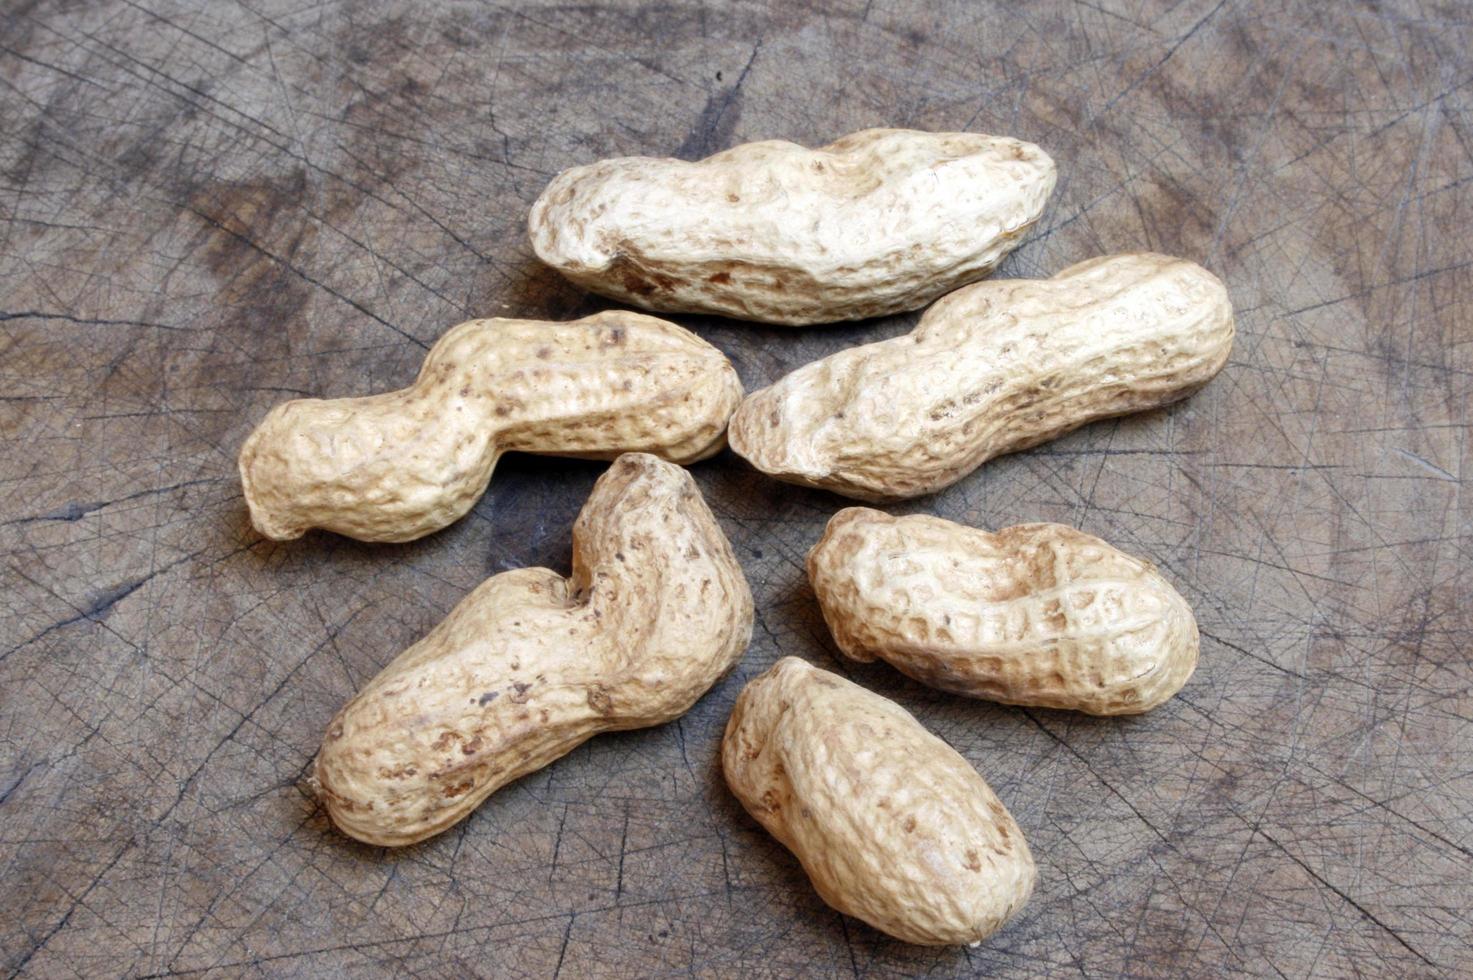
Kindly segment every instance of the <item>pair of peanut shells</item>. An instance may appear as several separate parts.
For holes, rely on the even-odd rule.
[[[726,442],[765,473],[871,501],[914,496],[945,488],[993,456],[1034,445],[1092,420],[1170,403],[1204,383],[1224,364],[1232,338],[1232,314],[1220,282],[1195,264],[1158,255],[1125,255],[1082,262],[1047,280],[982,283],[947,295],[908,336],[852,349],[807,366],[744,400],[735,371],[718,350],[670,322],[617,310],[565,324],[493,319],[461,324],[436,344],[411,388],[368,398],[291,401],[272,412],[241,449],[241,474],[254,524],[279,540],[318,526],[367,540],[412,540],[463,517],[484,491],[499,454],[510,450],[601,458],[642,450],[681,464],[713,455]],[[332,723],[315,774],[334,820],[351,835],[377,843],[408,843],[445,829],[500,786],[561,756],[598,731],[658,724],[682,714],[738,659],[751,633],[751,596],[725,541],[685,473],[650,456],[626,455],[605,475],[578,521],[572,579],[535,569],[493,577],[362,691]],[[870,130],[813,152],[785,143],[748,144],[696,164],[633,158],[574,169],[554,180],[529,220],[537,253],[578,283],[651,309],[709,312],[797,325],[911,310],[989,271],[1040,213],[1053,184],[1053,164],[1036,146],[996,137]],[[810,560],[810,575],[840,648],[858,660],[881,656],[926,683],[980,697],[1112,714],[1146,710],[1178,690],[1196,662],[1197,638],[1189,608],[1151,568],[1069,528],[1030,524],[992,536],[945,522],[852,509],[838,514]],[[723,755],[729,783],[748,810],[798,855],[828,902],[906,940],[929,943],[979,942],[1026,899],[1034,872],[1021,833],[972,768],[893,703],[789,658],[748,686],[734,711]],[[895,793],[880,797],[830,771],[829,742],[875,766],[877,738],[896,752]],[[850,841],[872,805],[888,812],[871,837]],[[658,532],[610,515],[624,512],[659,516]],[[905,758],[934,760],[935,780],[897,764]],[[936,847],[953,849],[963,871],[935,865]]]
[[[332,719],[312,775],[332,820],[354,838],[378,845],[411,844],[451,827],[498,789],[570,752],[596,733],[659,725],[682,715],[740,660],[751,638],[754,605],[741,566],[687,471],[651,455],[630,453],[619,457],[597,483],[574,526],[572,576],[535,568],[498,573],[467,596],[438,627],[392,662]],[[1146,711],[1181,687],[1196,661],[1197,633],[1187,603],[1148,566],[1081,532],[1057,525],[1024,525],[991,534],[925,516],[895,518],[864,507],[837,513],[808,559],[808,574],[839,647],[855,660],[883,657],[910,674],[951,690],[1007,702],[1115,713]],[[745,686],[732,711],[721,750],[726,781],[748,812],[798,857],[824,901],[900,939],[922,945],[976,944],[1023,906],[1034,887],[1034,862],[1019,827],[973,766],[896,703],[789,656]]]

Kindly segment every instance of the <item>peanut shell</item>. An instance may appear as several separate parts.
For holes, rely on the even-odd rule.
[[[745,399],[732,418],[728,434],[731,447],[758,469],[784,481],[823,488],[864,501],[879,501],[925,495],[947,487],[995,456],[1032,447],[1094,420],[1160,407],[1185,397],[1209,381],[1227,361],[1235,330],[1226,290],[1215,276],[1194,263],[1152,253],[1090,259],[1045,280],[993,280],[964,288],[933,304],[910,334],[842,351],[804,366]]]
[[[650,310],[717,314],[789,326],[865,318],[920,308],[939,296],[989,273],[1039,217],[1055,183],[1055,164],[1039,147],[1016,139],[978,134],[874,129],[858,132],[814,150],[777,139],[740,145],[698,162],[642,157],[611,159],[566,170],[552,181],[530,210],[529,229],[533,248],[542,260],[582,287]]]
[[[573,574],[566,578],[546,568],[526,568],[495,575],[467,596],[436,628],[383,669],[332,720],[315,763],[314,778],[332,821],[346,833],[371,844],[405,846],[453,826],[499,788],[558,759],[597,733],[663,724],[685,713],[743,655],[754,622],[751,593],[730,547],[687,471],[648,454],[625,454],[600,478],[573,527]]]
[[[368,397],[292,400],[276,407],[245,441],[238,464],[252,523],[266,537],[285,541],[317,527],[367,541],[408,541],[439,530],[465,515],[484,493],[500,455],[510,451],[610,460],[625,451],[646,451],[680,464],[706,458],[723,448],[725,426],[743,392],[736,372],[720,351],[674,323],[627,311],[608,311],[568,323],[499,319],[468,321],[452,329],[431,349],[412,387]]]
[[[927,945],[976,945],[997,930],[1028,901],[1035,879],[1034,861],[1017,823],[970,763],[893,701],[790,656],[750,682],[736,701],[723,741],[722,758],[727,785],[749,813],[798,858],[820,896],[833,907],[906,942]]]
[[[1076,710],[1098,715],[1134,714],[1150,710],[1176,694],[1191,676],[1198,660],[1199,633],[1189,604],[1150,564],[1121,552],[1098,538],[1064,525],[1043,523],[1017,525],[992,533],[926,515],[895,517],[867,508],[846,508],[835,515],[807,561],[808,574],[832,635],[844,655],[861,662],[883,659],[912,678],[943,690],[1004,703]]]

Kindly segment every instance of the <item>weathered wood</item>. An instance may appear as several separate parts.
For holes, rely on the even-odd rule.
[[[0,9],[0,527],[0,883],[0,969],[42,977],[183,972],[262,975],[775,973],[1413,975],[1473,973],[1473,709],[1470,451],[1470,82],[1473,29],[1459,3],[873,2],[545,4],[22,0]],[[1035,232],[998,274],[1039,276],[1100,252],[1152,249],[1199,260],[1226,280],[1238,310],[1239,341],[1225,373],[1188,402],[994,461],[938,496],[893,508],[997,527],[1033,520],[1066,521],[1154,561],[1197,609],[1203,663],[1180,697],[1141,719],[1100,719],[966,701],[839,658],[827,637],[800,562],[842,500],[763,479],[728,453],[694,470],[752,579],[760,625],[744,664],[677,725],[599,739],[497,795],[453,832],[404,852],[375,851],[332,832],[301,781],[327,721],[350,694],[492,571],[540,563],[566,571],[570,524],[602,465],[510,456],[471,518],[410,546],[369,546],[322,534],[275,545],[249,531],[235,469],[237,447],[273,403],[300,394],[337,396],[405,385],[440,332],[472,314],[567,318],[604,307],[533,261],[524,228],[528,205],[559,168],[615,154],[701,155],[748,139],[786,137],[812,145],[878,124],[1005,133],[1040,143],[1060,165],[1059,190]],[[790,653],[894,697],[976,764],[1024,828],[1040,866],[1036,897],[1009,928],[976,951],[911,949],[825,908],[791,858],[742,813],[718,776],[718,737],[743,682]],[[839,347],[908,330],[915,317],[806,331],[679,317],[730,354],[750,388]]]

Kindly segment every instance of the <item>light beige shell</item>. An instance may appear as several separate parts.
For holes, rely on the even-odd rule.
[[[859,499],[875,501],[928,494],[949,486],[992,457],[1034,446],[1094,420],[1157,407],[1185,397],[1212,378],[1227,361],[1234,334],[1232,311],[1222,282],[1197,264],[1152,253],[1090,259],[1045,280],[993,280],[958,290],[930,307],[910,334],[840,352],[804,366],[745,399],[731,420],[728,436],[732,448],[760,470],[785,481],[825,488]]]
[[[285,541],[315,526],[367,541],[406,541],[437,531],[465,515],[486,490],[498,457],[507,450],[610,460],[624,451],[647,451],[681,464],[708,457],[723,448],[725,426],[743,391],[735,370],[720,351],[673,323],[633,312],[611,311],[569,322],[494,319],[469,321],[452,329],[431,349],[413,386],[387,394],[332,400],[302,399],[278,405],[247,439],[240,453],[240,473],[253,524],[265,536]]]
[[[468,814],[494,791],[568,753],[595,733],[659,725],[682,715],[739,660],[750,639],[753,620],[752,596],[730,546],[687,472],[648,454],[622,455],[599,480],[573,528],[573,574],[567,579],[547,569],[529,568],[498,574],[470,593],[439,626],[389,664],[333,719],[316,760],[315,777],[321,797],[337,827],[359,840],[378,845],[406,845],[444,830]]]
[[[1021,830],[984,780],[964,758],[893,701],[790,656],[750,682],[736,701],[723,741],[722,758],[727,784],[747,811],[798,858],[820,896],[832,906],[906,942],[927,945],[975,945],[997,930],[1026,903],[1034,885],[1035,867]]]
[[[868,508],[848,508],[835,515],[807,561],[808,574],[831,632],[844,654],[861,662],[881,658],[915,679],[943,690],[1005,703],[1077,710],[1098,715],[1135,714],[1157,707],[1182,688],[1198,663],[1199,633],[1189,604],[1150,564],[1120,552],[1098,538],[1061,524],[1023,524],[991,533],[929,516],[894,517]]]
[[[584,288],[653,310],[711,313],[778,324],[800,325],[862,318],[920,308],[938,296],[987,274],[1039,217],[1056,181],[1054,163],[1038,146],[1015,139],[978,134],[877,129],[857,132],[814,151],[782,140],[743,144],[696,163],[644,157],[614,159],[569,169],[550,182],[528,217],[532,245],[541,259]]]

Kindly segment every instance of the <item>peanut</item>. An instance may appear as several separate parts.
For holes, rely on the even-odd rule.
[[[724,426],[743,392],[734,368],[718,350],[675,324],[633,312],[611,311],[564,323],[500,319],[468,321],[450,330],[430,351],[414,384],[403,390],[360,398],[292,400],[275,408],[245,442],[240,454],[240,473],[253,524],[265,536],[285,541],[315,526],[367,541],[406,541],[437,531],[465,515],[484,492],[500,454],[511,451],[602,459],[638,449],[681,464],[708,457],[724,447]]]
[[[430,837],[462,819],[498,788],[561,757],[598,732],[656,726],[682,715],[739,659],[749,642],[753,620],[752,596],[730,546],[687,472],[649,454],[625,454],[600,477],[573,528],[573,572],[567,579],[548,569],[530,568],[497,574],[472,592],[429,634],[394,660],[336,715],[316,759],[314,780],[336,826],[359,840],[378,845],[404,845]]]
[[[584,288],[648,309],[719,314],[789,326],[857,319],[919,308],[948,291],[986,275],[1039,217],[1055,183],[1054,163],[1038,146],[1018,140],[977,134],[877,129],[857,132],[814,151],[782,140],[744,144],[695,163],[647,156],[607,160],[565,171],[551,182],[530,211],[531,244],[541,259]]]
[[[991,533],[925,515],[895,517],[867,508],[846,508],[835,515],[807,560],[808,574],[833,637],[845,655],[859,662],[883,659],[914,679],[944,690],[1005,703],[1077,710],[1097,715],[1134,714],[1156,707],[1179,691],[1196,668],[1199,632],[1187,601],[1149,564],[1119,551],[1097,538],[1061,524],[1023,524]]]
[[[1226,290],[1215,276],[1191,262],[1150,253],[1087,260],[1045,280],[988,281],[954,292],[930,307],[910,334],[840,352],[804,366],[745,399],[732,418],[728,434],[732,448],[759,469],[778,478],[870,501],[918,496],[946,488],[994,456],[1035,446],[1091,421],[1164,405],[1187,396],[1214,376],[1227,360],[1235,330]]]
[[[833,907],[907,942],[928,945],[975,945],[997,930],[1028,900],[1036,874],[1030,851],[1016,823],[977,771],[964,758],[892,701],[790,656],[748,684],[736,702],[723,739],[722,758],[727,783],[747,811],[798,858],[821,898]]]

